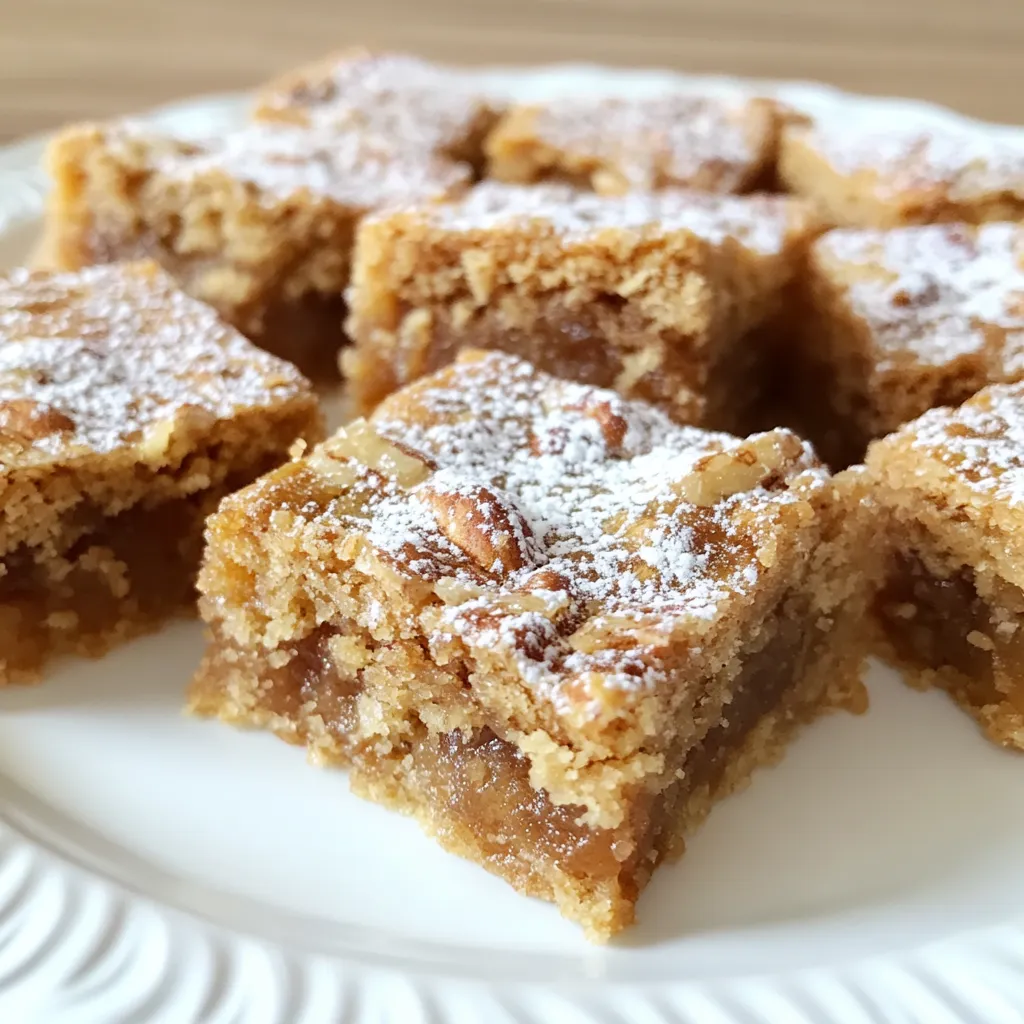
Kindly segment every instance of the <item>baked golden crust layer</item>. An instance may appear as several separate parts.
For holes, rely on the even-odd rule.
[[[335,131],[369,137],[406,156],[439,156],[480,168],[483,142],[505,100],[484,86],[478,74],[433,63],[402,53],[379,53],[357,48],[339,52],[279,77],[259,90],[254,115],[257,120],[287,122],[325,127]]]
[[[635,98],[571,96],[540,104],[517,105],[507,112],[487,139],[488,175],[499,180],[524,183],[556,179],[611,195],[673,187],[685,187],[714,192],[737,193],[747,191],[763,177],[774,155],[776,128],[775,107],[766,99],[726,98],[667,93]]]
[[[323,433],[317,403],[306,380],[291,366],[257,350],[204,305],[184,295],[154,263],[141,263],[54,274],[17,270],[0,277],[0,627],[0,682],[34,678],[51,649],[102,651],[105,636],[121,638],[188,604],[197,563],[203,517],[223,494],[283,461],[296,438],[315,440]],[[146,529],[162,531],[147,543]]]
[[[619,830],[647,805],[669,822],[685,761],[729,718],[728,706],[747,688],[767,702],[749,713],[751,729],[794,689],[806,686],[804,717],[862,699],[855,629],[865,585],[851,555],[860,534],[859,498],[821,469],[809,448],[785,430],[743,439],[676,425],[655,409],[602,390],[553,378],[505,354],[465,351],[452,366],[409,386],[308,454],[225,501],[208,525],[208,555],[201,574],[202,608],[216,639],[191,691],[195,711],[266,726],[376,780],[419,752],[420,737],[493,734],[517,760],[532,791],[555,808],[570,806],[588,830]],[[670,849],[671,823],[643,833],[653,864]],[[640,869],[619,896],[630,909],[646,876]],[[585,899],[595,932],[614,930]]]
[[[837,225],[886,227],[943,222],[982,223],[996,221],[1020,221],[1024,215],[1024,149],[1018,133],[990,125],[951,126],[947,119],[859,108],[839,102],[827,116],[817,118],[793,117],[782,127],[777,164],[780,180],[790,191],[816,201],[825,217]]]
[[[827,433],[844,442],[843,461],[860,459],[868,441],[892,431],[935,405],[960,403],[988,383],[1015,381],[1024,375],[1024,231],[1015,224],[955,225],[942,224],[884,230],[848,229],[827,232],[811,246],[805,280],[809,303],[800,347],[793,355],[797,373],[807,379],[797,404],[810,404],[809,416]],[[827,456],[838,446],[812,434]]]
[[[358,235],[347,326],[355,344],[342,358],[356,407],[366,412],[388,392],[451,361],[460,347],[494,347],[527,358],[541,369],[665,406],[675,419],[735,429],[755,397],[764,347],[743,342],[748,331],[773,316],[818,224],[804,204],[777,197],[737,198],[681,190],[607,198],[557,185],[524,187],[485,182],[455,202],[392,211],[365,220]]]
[[[1024,695],[1020,686],[1024,665],[1021,649],[1024,621],[1024,510],[1024,384],[986,387],[958,409],[934,409],[887,438],[870,446],[867,462],[873,485],[873,496],[890,539],[885,585],[876,604],[883,652],[909,675],[915,685],[943,687],[980,722],[992,740],[1024,749]]]
[[[133,123],[67,127],[51,144],[47,161],[56,186],[48,209],[46,253],[58,268],[73,269],[92,264],[149,256],[162,264],[190,294],[207,302],[251,339],[318,376],[336,375],[335,355],[343,340],[343,292],[349,278],[352,241],[358,220],[369,211],[396,201],[445,196],[465,185],[469,170],[450,161],[416,155],[404,159],[387,143],[359,134],[281,124],[256,124],[207,140],[176,138]]]

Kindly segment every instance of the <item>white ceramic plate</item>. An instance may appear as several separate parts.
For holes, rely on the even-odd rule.
[[[807,731],[779,768],[761,773],[750,790],[718,807],[679,864],[660,870],[639,905],[639,924],[608,948],[593,948],[547,904],[523,898],[482,870],[444,853],[411,822],[349,795],[344,774],[307,767],[299,751],[271,738],[181,715],[182,690],[201,652],[200,626],[180,623],[97,662],[65,662],[42,687],[0,691],[0,1020],[6,1024],[271,1024],[469,1024],[626,1024],[840,1024],[1024,1022],[1024,760],[993,748],[940,694],[915,694],[878,666],[870,674],[872,709],[866,717],[836,716]],[[45,182],[37,167],[42,143],[31,141],[0,152],[0,263],[19,262],[36,238]],[[741,83],[561,67],[530,74],[520,91],[650,89],[666,84],[735,90]],[[844,103],[885,116],[955,116],[904,101],[852,100],[816,86],[790,85],[776,90],[804,107]],[[238,120],[241,101],[228,97],[189,103],[155,115],[184,129],[206,132]]]

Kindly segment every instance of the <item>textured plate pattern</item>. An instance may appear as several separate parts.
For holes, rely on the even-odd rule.
[[[148,899],[49,852],[40,836],[27,837],[6,819],[0,825],[0,1007],[5,1021],[77,1024],[88,1022],[203,1024],[441,1024],[845,1024],[1019,1024],[1024,1003],[1024,929],[1007,926],[891,958],[865,961],[850,968],[806,971],[783,977],[736,978],[716,983],[603,984],[599,977],[567,984],[535,984],[528,979],[492,982],[378,966],[357,957],[325,957],[231,932]]]
[[[323,922],[295,915],[269,932],[243,898],[215,899],[146,863],[136,863],[15,785],[0,789],[0,1021],[16,1024],[201,1024],[381,1024],[683,1024],[904,1024],[1009,1024],[1024,1021],[1024,929],[1016,921],[899,953],[852,961],[844,966],[743,976],[720,972],[705,980],[672,980],[674,973],[654,972],[627,983],[605,972],[601,959],[570,961],[572,970],[547,965],[541,957],[514,954],[485,973],[442,951],[419,959],[373,936],[353,935],[341,945],[322,932]],[[616,73],[576,66],[535,73],[520,91],[537,96],[553,90],[642,91],[672,85],[697,88],[774,90],[783,98],[810,109],[834,103],[837,93],[812,85],[769,86],[725,80],[683,79],[659,73]],[[6,248],[34,239],[46,182],[38,167],[44,140],[30,140],[0,152],[0,231]],[[192,132],[216,131],[238,119],[241,100],[225,96],[157,111],[154,118]],[[864,99],[878,111],[913,110],[962,121],[925,104]]]

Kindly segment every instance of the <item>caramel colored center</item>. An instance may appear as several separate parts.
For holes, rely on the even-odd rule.
[[[932,574],[915,553],[905,552],[898,555],[875,607],[887,639],[900,659],[933,670],[952,668],[962,677],[963,689],[971,703],[979,707],[1000,702],[1008,697],[1024,711],[1024,634],[1017,604],[1024,602],[1024,596],[1006,584],[1007,609],[1003,612],[977,593],[973,571],[964,566],[943,577]]]

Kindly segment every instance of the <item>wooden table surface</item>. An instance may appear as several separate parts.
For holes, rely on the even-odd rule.
[[[246,87],[273,72],[345,43],[362,42],[468,63],[579,60],[827,81],[859,91],[925,97],[993,120],[1024,121],[1024,0],[171,0],[0,0],[0,140],[49,129],[67,120],[129,112],[183,96]]]

